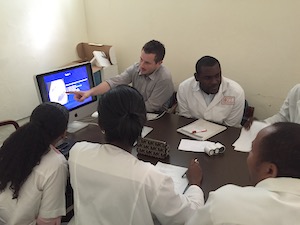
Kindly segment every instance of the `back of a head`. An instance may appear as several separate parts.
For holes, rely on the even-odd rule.
[[[195,67],[196,71],[197,74],[201,74],[201,69],[203,66],[206,67],[211,67],[215,65],[216,64],[218,64],[221,69],[221,67],[219,61],[215,58],[211,56],[204,56],[198,60]]]
[[[278,172],[276,177],[287,177],[300,178],[300,140],[299,136],[300,132],[300,124],[293,123],[287,122],[274,123],[276,124],[271,125],[270,129],[264,128],[270,130],[270,131],[262,140],[260,143],[260,147],[261,151],[260,154],[260,158],[262,162],[269,162],[274,163],[277,167]]]
[[[163,44],[158,41],[154,40],[151,40],[144,45],[142,49],[146,54],[155,54],[155,62],[157,63],[163,60],[165,55],[165,48]]]
[[[0,151],[0,191],[4,190],[9,182],[10,188],[13,192],[13,198],[18,198],[20,189],[32,171],[35,166],[39,164],[42,158],[49,150],[49,145],[58,139],[62,135],[63,135],[67,128],[69,113],[66,108],[58,103],[47,102],[40,105],[35,108],[32,113],[29,122],[18,129],[5,140]]]
[[[51,142],[55,140],[57,138],[64,133],[67,128],[69,117],[69,113],[65,106],[62,105],[58,103],[52,102],[48,102],[41,104],[35,108],[30,117],[30,122],[35,124],[37,125],[43,130],[50,140]]]
[[[105,132],[106,139],[109,143],[113,142],[117,142],[132,146],[133,144],[141,134],[142,129],[146,120],[146,110],[144,101],[142,96],[137,90],[132,87],[125,85],[121,85],[112,89],[100,97],[99,101],[98,112],[99,114],[98,119],[99,125]]]

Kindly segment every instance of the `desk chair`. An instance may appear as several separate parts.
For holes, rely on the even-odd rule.
[[[165,111],[168,113],[174,114],[176,110],[178,104],[177,99],[177,92],[174,92],[170,98],[169,97],[168,104]]]
[[[247,101],[248,100],[245,100],[245,105],[243,117],[241,123],[242,126],[244,126],[244,125],[250,118],[254,116],[254,110],[255,108],[251,106],[250,107]]]
[[[0,121],[0,126],[12,125],[16,128],[14,129],[17,129],[19,128],[19,124],[15,121],[11,120],[7,120],[5,121]]]
[[[3,121],[0,121],[0,137],[1,135],[0,142],[0,147],[2,144],[9,135],[13,132],[19,128],[19,124],[15,121],[11,120],[7,120]]]

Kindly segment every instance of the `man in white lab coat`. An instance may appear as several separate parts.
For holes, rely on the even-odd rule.
[[[253,142],[252,149],[248,157],[247,162],[250,178],[254,186],[242,187],[230,184],[222,187],[210,193],[207,201],[204,207],[200,208],[189,221],[186,225],[218,225],[222,224],[231,225],[294,225],[299,224],[300,218],[300,166],[299,162],[300,158],[300,141],[299,137],[300,129],[300,125],[295,123],[285,122],[280,122],[267,127],[261,130]]]
[[[273,124],[277,122],[291,122],[300,124],[300,83],[294,86],[289,92],[285,100],[278,113],[264,120],[264,122],[271,124]],[[243,124],[246,129],[250,129],[252,123],[256,118],[252,117],[248,119],[247,123]]]
[[[278,122],[291,122],[300,124],[300,83],[299,83],[292,88],[288,94],[279,112],[271,117],[268,118],[264,121],[271,124]]]
[[[213,57],[209,56],[204,56],[197,61],[196,68],[196,72],[193,77],[187,79],[180,84],[177,92],[178,108],[179,115],[181,115],[190,118],[200,118],[229,126],[240,126],[244,111],[245,103],[245,96],[244,91],[240,85],[236,82],[227,78],[221,76],[221,67],[219,61]]]

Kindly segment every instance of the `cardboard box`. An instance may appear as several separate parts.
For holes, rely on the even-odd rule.
[[[102,67],[96,66],[94,62],[91,63],[92,69],[93,72],[95,85],[97,85],[103,81],[112,77],[116,76],[118,73],[118,69],[117,62],[115,54],[114,49],[111,45],[105,45],[90,43],[79,43],[76,47],[77,53],[80,59],[72,62],[73,63],[67,64],[70,65],[85,62],[90,61],[94,58],[93,51],[100,51],[104,52],[107,57],[112,65],[106,67]]]
[[[104,52],[106,56],[109,60],[112,65],[117,64],[117,61],[115,55],[114,49],[110,45],[106,45],[90,43],[79,43],[76,48],[77,49],[77,53],[81,60],[86,61],[90,61],[94,58],[93,51],[100,51]]]

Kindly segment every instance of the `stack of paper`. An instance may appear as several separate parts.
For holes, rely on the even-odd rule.
[[[102,51],[93,51],[93,54],[96,60],[96,65],[99,67],[106,67],[111,65],[111,64],[105,53]]]
[[[190,137],[194,138],[198,140],[206,140],[211,137],[227,129],[227,127],[217,124],[207,121],[203,119],[199,119],[189,124],[178,129],[177,128],[177,132],[179,132]]]
[[[253,141],[256,137],[258,132],[265,127],[269,125],[268,123],[257,121],[253,121],[253,122],[249,130],[247,130],[244,128],[242,128],[239,138],[233,143],[234,149],[235,150],[243,152],[250,152],[252,148],[252,143]]]
[[[156,165],[159,171],[170,176],[173,180],[175,188],[175,192],[180,194],[184,193],[184,192],[188,185],[188,178],[187,180],[186,176],[183,176],[187,170],[187,168],[173,165],[169,164],[161,163],[163,162],[158,162]]]

